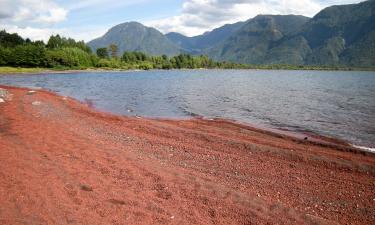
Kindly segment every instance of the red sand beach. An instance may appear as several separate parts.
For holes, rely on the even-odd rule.
[[[0,102],[0,224],[375,224],[375,155],[359,151],[342,142],[330,140],[312,142],[222,120],[205,120],[201,119],[175,120],[148,119],[119,116],[99,112],[75,100],[44,91],[31,92],[27,89],[0,86],[8,92],[4,102]]]

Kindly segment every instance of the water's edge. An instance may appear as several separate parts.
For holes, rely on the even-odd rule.
[[[185,70],[183,71],[138,71],[116,72],[90,72],[55,74],[16,75],[0,76],[0,84],[38,89],[41,88],[91,104],[97,109],[121,115],[157,118],[191,118],[195,117],[214,118],[221,118],[266,128],[284,130],[299,133],[313,134],[340,139],[361,147],[368,151],[373,150],[375,146],[375,73],[371,72],[311,71],[214,70]]]

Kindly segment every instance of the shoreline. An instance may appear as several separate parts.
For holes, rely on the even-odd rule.
[[[0,224],[34,223],[71,223],[94,224],[125,223],[132,224],[244,224],[248,223],[263,224],[267,223],[302,224],[369,224],[374,220],[375,204],[373,193],[375,173],[375,155],[361,151],[339,141],[329,139],[320,141],[306,140],[222,119],[211,120],[199,119],[180,120],[127,117],[98,111],[74,99],[43,90],[35,90],[1,85],[5,101],[0,103],[0,203]]]
[[[375,72],[375,68],[316,68],[312,67],[300,68],[292,68],[294,69],[286,68],[266,68],[268,67],[260,68],[236,68],[232,69],[218,68],[204,68],[188,69],[184,68],[178,69],[171,69],[167,70],[157,69],[144,70],[140,69],[130,69],[108,68],[97,68],[75,69],[68,69],[34,68],[5,67],[3,70],[0,66],[0,75],[13,75],[26,74],[24,75],[31,74],[29,75],[36,74],[62,74],[71,73],[108,72],[131,72],[159,70],[161,71],[186,70],[269,70],[292,71],[330,71],[345,72],[349,71],[366,72]]]
[[[185,119],[177,118],[151,117],[139,116],[131,116],[114,114],[110,112],[105,111],[101,111],[94,106],[88,105],[92,110],[113,115],[130,118],[141,118],[149,120],[157,120],[164,121],[162,120],[182,121],[197,120],[210,121],[231,123],[235,125],[242,126],[249,129],[255,130],[258,132],[278,137],[282,137],[287,138],[293,141],[298,142],[302,141],[311,143],[311,144],[334,148],[345,151],[352,152],[375,153],[375,148],[367,146],[359,145],[343,139],[335,137],[323,135],[315,132],[307,131],[296,131],[283,128],[271,127],[261,125],[257,125],[241,121],[231,119],[221,118],[207,118],[199,115],[190,117]],[[17,87],[5,85],[0,84],[0,88],[8,88],[12,89],[16,88],[39,91],[48,92],[58,95],[58,94],[47,90],[41,89],[26,88],[22,87]],[[69,98],[73,99],[81,104],[86,105],[86,103],[77,100],[69,96]],[[73,70],[66,73],[71,73],[75,72],[79,73],[80,71]],[[87,72],[96,72],[91,70]],[[115,72],[122,72],[120,71],[112,71]],[[2,98],[1,93],[0,94],[0,98]],[[135,71],[140,71],[138,70],[132,70]]]
[[[96,68],[78,69],[67,69],[57,70],[45,68],[10,68],[15,70],[11,72],[2,72],[1,67],[0,68],[0,76],[3,75],[25,75],[46,74],[58,74],[79,73],[83,73],[88,72],[86,73],[93,72],[126,72],[145,71],[143,70],[131,70],[111,69]],[[20,72],[16,70],[20,69],[21,72]],[[21,71],[25,69],[26,71]],[[35,69],[37,71],[32,71]],[[27,70],[31,69],[28,72]]]
[[[291,129],[285,128],[281,128],[270,125],[271,126],[263,125],[257,125],[249,123],[228,118],[206,118],[200,115],[193,115],[186,118],[189,119],[200,118],[206,120],[221,120],[237,124],[246,126],[260,130],[267,131],[271,133],[279,134],[296,138],[296,139],[303,140],[304,138],[308,138],[308,140],[317,144],[321,144],[332,145],[336,144],[356,149],[362,151],[370,153],[375,153],[375,148],[373,147],[362,145],[358,143],[353,143],[346,139],[332,136],[325,135],[318,132],[310,131],[306,130],[296,131]],[[55,74],[78,73],[93,72],[99,72],[96,70],[87,70],[83,71],[77,70],[70,70],[68,71],[55,71]],[[183,118],[177,118],[155,117],[146,117],[142,116],[142,118],[151,119],[161,120],[165,119],[174,120],[180,120]],[[143,70],[132,70],[130,71],[109,71],[112,72],[138,72]],[[6,87],[13,88],[12,86],[2,85],[0,83],[0,86]],[[40,90],[44,89],[36,88],[35,87],[30,89]],[[99,110],[96,107],[91,107],[95,110]],[[111,112],[103,111],[102,112],[106,113],[106,112],[111,114]],[[86,104],[85,102],[81,102],[79,103]],[[131,117],[130,115],[126,117]],[[354,151],[353,149],[349,151]],[[48,74],[49,72],[44,73]]]

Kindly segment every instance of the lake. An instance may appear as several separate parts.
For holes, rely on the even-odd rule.
[[[172,70],[168,71],[101,72],[87,72],[67,74],[4,75],[0,76],[0,84],[36,88],[41,88],[51,90],[59,94],[73,97],[81,101],[92,102],[97,109],[123,115],[136,115],[148,117],[188,118],[195,116],[202,116],[206,118],[225,118],[260,126],[272,128],[286,129],[299,132],[306,131],[343,139],[357,145],[375,148],[375,72],[337,71],[288,71],[266,70]]]

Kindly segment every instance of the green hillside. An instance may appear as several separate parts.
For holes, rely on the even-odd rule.
[[[255,64],[278,64],[301,65],[326,65],[333,66],[338,65],[372,67],[375,66],[375,1],[369,1],[358,4],[335,6],[330,7],[323,10],[311,19],[304,17],[294,16],[290,15],[286,16],[258,16],[250,20],[240,29],[223,42],[210,48],[206,49],[206,53],[214,59],[231,61],[240,63]]]
[[[169,55],[167,56],[177,55],[181,52],[180,48],[165,37],[162,33],[155,29],[144,26],[142,24],[135,22],[128,22],[112,27],[106,34],[99,38],[92,40],[88,44],[92,49],[94,51],[99,48],[106,47],[112,44],[117,44],[120,55],[121,54],[126,51],[134,51],[143,52],[147,54],[154,55]]]

